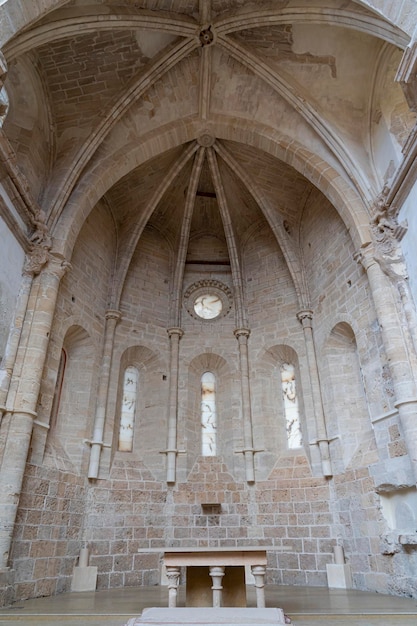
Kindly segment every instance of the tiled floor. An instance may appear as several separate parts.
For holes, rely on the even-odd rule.
[[[266,604],[270,607],[280,607],[291,617],[294,626],[389,626],[417,626],[417,600],[349,590],[330,590],[325,588],[274,586],[267,586],[266,591]],[[62,594],[51,598],[40,598],[17,603],[12,607],[0,610],[0,626],[11,626],[17,624],[59,626],[123,626],[132,617],[138,616],[144,607],[157,606],[167,606],[167,587],[146,587],[117,589],[106,591]],[[248,589],[248,606],[255,606],[255,596],[253,587]],[[178,604],[184,606],[184,591],[181,587]]]

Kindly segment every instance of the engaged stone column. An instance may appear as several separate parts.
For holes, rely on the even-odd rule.
[[[167,330],[170,341],[170,373],[169,396],[168,421],[168,427],[167,448],[166,452],[167,458],[167,483],[175,483],[176,479],[176,459],[178,451],[177,448],[177,427],[178,405],[178,387],[179,365],[179,342],[184,332],[179,328],[171,328]]]
[[[298,313],[297,317],[301,323],[304,333],[311,388],[317,433],[317,442],[320,451],[323,475],[326,477],[332,476],[332,470],[330,457],[329,442],[327,435],[319,375],[312,326],[313,311],[309,310],[303,310]]]
[[[212,579],[212,587],[211,587],[213,594],[213,608],[220,608],[222,605],[222,589],[223,591],[222,581],[225,571],[225,566],[209,566],[209,572]]]
[[[108,310],[105,315],[104,341],[98,393],[94,426],[91,444],[90,459],[88,473],[88,478],[95,479],[98,477],[101,452],[103,446],[103,442],[107,403],[110,374],[115,332],[116,326],[121,317],[120,311]]]
[[[399,418],[403,428],[405,441],[416,480],[417,482],[417,392],[416,385],[410,365],[407,347],[398,317],[390,283],[376,259],[373,244],[367,244],[356,254],[356,259],[362,264],[366,271],[383,339],[391,374],[396,397],[394,405],[398,410]]]
[[[255,482],[254,463],[254,451],[253,444],[252,421],[249,372],[248,345],[248,340],[250,333],[249,329],[242,328],[234,330],[234,334],[238,341],[239,347],[240,367],[242,398],[242,407],[244,434],[244,447],[243,452],[245,461],[246,479],[249,484]]]
[[[45,268],[33,282],[31,292],[34,301],[32,310],[27,310],[26,317],[28,328],[28,337],[21,355],[18,350],[18,357],[22,358],[18,365],[18,375],[14,371],[11,383],[13,390],[13,404],[9,405],[9,397],[7,402],[8,430],[0,473],[0,570],[7,568],[11,541],[24,473],[33,426],[42,376],[60,281],[69,265],[61,256],[50,254]]]

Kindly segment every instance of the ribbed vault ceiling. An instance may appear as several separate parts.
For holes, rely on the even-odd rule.
[[[237,246],[237,259],[247,234],[267,223],[296,274],[297,238],[305,207],[319,193],[328,194],[329,180],[340,177],[367,212],[370,200],[383,185],[387,165],[374,162],[375,128],[381,116],[388,120],[388,131],[401,146],[414,122],[393,74],[409,37],[361,2],[341,0],[277,1],[211,0],[74,0],[64,2],[11,38],[3,49],[10,70],[6,84],[11,106],[4,128],[36,202],[43,208],[52,233],[79,232],[86,216],[102,198],[113,214],[123,258],[115,272],[122,285],[128,266],[146,227],[156,229],[187,262],[230,262],[230,245]],[[282,159],[257,146],[257,133],[268,137],[281,149]],[[312,155],[329,176],[316,186],[312,182]],[[202,236],[213,243],[210,258],[202,258],[196,243]],[[140,152],[143,145],[153,147],[149,155]],[[187,141],[175,139],[180,136],[183,128]]]

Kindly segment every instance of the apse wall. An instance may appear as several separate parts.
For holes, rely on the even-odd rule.
[[[52,417],[59,359],[63,348],[80,366],[71,368],[65,401],[55,420],[65,420],[65,428],[51,428],[45,440],[36,426],[16,524],[11,564],[16,573],[15,593],[18,599],[70,590],[73,567],[84,544],[90,548],[90,564],[98,567],[97,589],[161,583],[161,549],[174,546],[268,546],[268,583],[327,586],[326,564],[333,562],[333,546],[343,545],[356,589],[414,595],[415,566],[413,548],[399,544],[381,510],[381,481],[388,467],[407,462],[404,442],[395,415],[380,420],[381,410],[367,381],[372,371],[380,383],[384,371],[374,312],[363,273],[352,257],[353,248],[342,222],[328,205],[317,201],[306,215],[302,244],[314,311],[313,322],[326,418],[333,437],[330,446],[334,475],[324,479],[319,460],[309,367],[294,287],[282,255],[267,229],[255,230],[246,243],[243,266],[249,339],[248,347],[252,408],[253,446],[255,453],[255,483],[246,482],[242,452],[243,442],[242,390],[234,303],[227,315],[215,322],[196,320],[183,305],[181,316],[182,337],[179,344],[178,446],[176,482],[167,485],[166,466],[170,354],[169,315],[172,249],[152,228],[145,232],[128,273],[120,304],[122,316],[116,327],[99,479],[86,478],[96,404],[107,299],[115,247],[111,216],[104,207],[97,207],[85,225],[73,255],[71,272],[63,279],[40,396],[39,419],[47,421]],[[370,416],[361,441],[353,446],[349,431],[349,454],[339,454],[344,444],[343,419],[349,419],[349,402],[329,373],[329,356],[337,356],[346,339],[349,358],[356,349],[365,384]],[[199,403],[201,399],[200,374],[212,370],[218,382],[217,396],[220,439],[217,456],[203,457],[199,452]],[[279,366],[282,359],[295,359],[304,446],[288,449]],[[117,450],[123,369],[132,364],[139,369],[139,398],[132,453]],[[218,271],[204,277],[231,286],[230,274]],[[185,290],[203,277],[195,268],[187,270]],[[81,412],[71,410],[71,393],[84,395]],[[206,513],[206,504],[217,504],[215,513]],[[361,424],[368,415],[353,416]],[[337,332],[346,337],[339,344]]]

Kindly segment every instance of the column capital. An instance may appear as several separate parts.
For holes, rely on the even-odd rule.
[[[240,336],[241,337],[249,338],[250,334],[250,330],[246,328],[237,328],[239,329],[235,329],[234,332],[235,337],[239,340]]]
[[[375,258],[375,251],[374,246],[372,242],[367,242],[362,245],[358,251],[354,253],[353,257],[356,262],[364,267],[366,272],[371,266],[376,264],[377,262]]]
[[[167,331],[169,338],[173,337],[171,336],[177,336],[179,340],[184,335],[184,331],[181,328],[177,327],[171,327],[173,328],[168,328]]]
[[[26,256],[23,269],[23,276],[28,276],[33,277],[39,274],[49,261],[50,255],[49,250],[41,246],[34,246],[31,250]]]
[[[115,320],[117,323],[121,318],[122,316],[120,311],[110,309],[106,311],[105,316],[105,320]]]
[[[312,327],[312,321],[314,312],[310,309],[303,309],[296,314],[297,319],[299,320],[303,327]]]
[[[63,255],[53,252],[49,254],[48,262],[44,269],[44,272],[54,275],[61,280],[67,271],[71,270],[71,264],[67,261]]]

